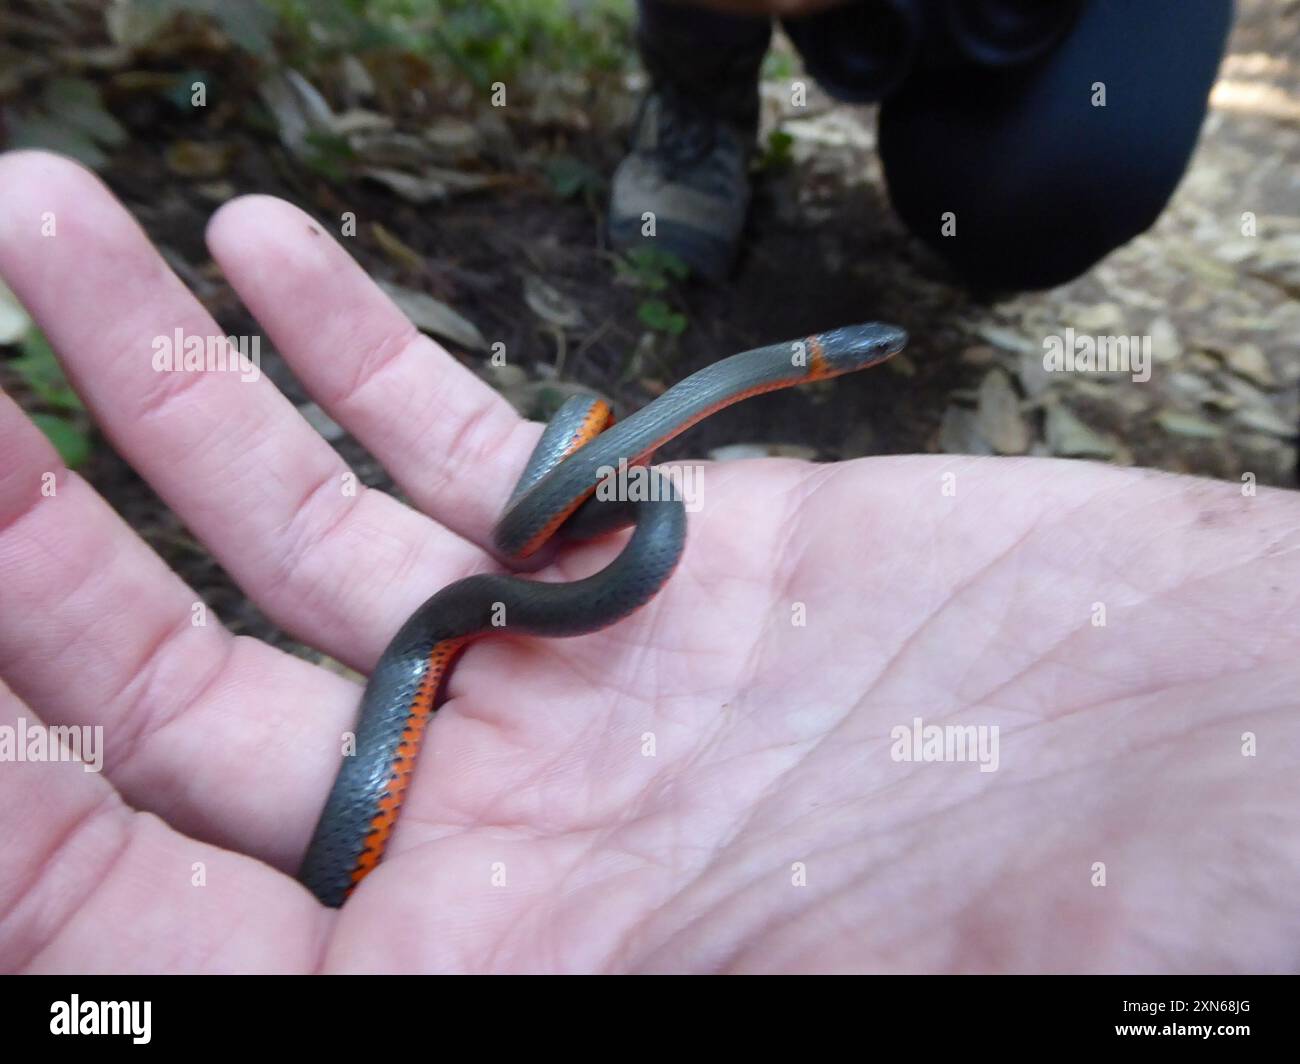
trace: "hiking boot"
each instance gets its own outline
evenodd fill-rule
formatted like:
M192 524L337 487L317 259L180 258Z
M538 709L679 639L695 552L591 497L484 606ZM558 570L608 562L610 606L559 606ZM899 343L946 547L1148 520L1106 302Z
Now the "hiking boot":
M613 177L609 216L610 241L617 250L626 251L639 246L654 246L679 256L695 273L714 281L724 280L734 263L751 195L748 171L756 130L752 124L728 121L687 100L672 85L659 85L645 98L635 126L631 153L620 163Z

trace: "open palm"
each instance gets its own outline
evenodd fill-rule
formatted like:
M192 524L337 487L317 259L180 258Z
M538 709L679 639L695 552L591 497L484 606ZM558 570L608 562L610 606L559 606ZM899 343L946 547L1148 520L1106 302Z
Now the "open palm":
M0 964L11 971L1280 969L1294 966L1300 919L1300 608L1300 506L1293 495L1081 464L932 457L876 459L825 466L773 461L710 466L681 566L662 594L634 617L593 636L561 641L494 636L472 645L454 672L386 859L339 912L323 909L293 878L355 715L360 688L331 672L193 618L197 598L77 476L68 473L16 404L0 397L0 723L102 724L107 752L102 776L65 763L0 763ZM320 226L286 203L254 196L223 207L208 231L213 255L307 389L381 461L424 515L377 491L346 491L346 467L266 379L151 370L153 337L218 331L107 190L75 165L45 154L0 157L0 271L44 328L107 435L268 614L295 636L364 672L400 623L433 589L491 564L481 546L539 431L409 324ZM896 761L891 730L922 722L1000 727L997 771L969 763ZM591 572L619 548L616 540L566 552L560 578Z

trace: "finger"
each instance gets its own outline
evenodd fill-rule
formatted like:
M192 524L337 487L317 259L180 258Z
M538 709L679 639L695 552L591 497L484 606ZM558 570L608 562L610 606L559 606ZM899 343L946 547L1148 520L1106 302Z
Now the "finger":
M104 728L104 772L132 806L155 812L194 837L245 850L286 869L297 863L339 752L336 738L351 720L359 693L357 685L252 639L233 639L215 619L202 615L200 600L81 479L62 468L52 447L8 397L0 393L0 449L8 458L0 473L0 676L50 723Z
M417 507L441 523L483 545L541 429L519 417L508 402L426 336L421 335L328 232L296 207L271 197L248 196L225 205L213 218L207 236L213 256L308 391L384 465Z
M330 918L299 885L257 861L187 839L149 815L131 811L93 768L94 734L65 734L68 743L79 748L86 764L62 760L41 720L0 684L0 727L23 739L24 759L7 761L0 772L0 834L6 841L0 875L0 967L9 972L304 971L315 969Z
M231 372L155 372L152 346L157 337L222 335L208 315L163 262L140 229L97 179L71 161L24 151L0 158L0 271L50 338L70 377L123 457L145 477L258 604L281 626L362 670L374 663L387 637L430 591L482 563L478 551L382 493L351 490L343 462L263 376L251 382Z

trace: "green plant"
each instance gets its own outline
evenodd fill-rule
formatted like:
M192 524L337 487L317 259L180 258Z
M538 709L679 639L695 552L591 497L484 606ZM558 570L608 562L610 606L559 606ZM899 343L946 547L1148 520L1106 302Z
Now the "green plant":
M7 363L32 393L39 403L52 411L31 413L32 419L50 440L68 466L74 467L83 463L90 454L89 438L84 406L67 381L45 336L39 330L31 329L20 343L21 355Z
M542 170L559 199L568 199L584 195L597 195L603 190L605 183L603 176L592 167L574 156L562 154L551 157L542 163Z
M548 68L618 70L628 62L627 40L630 6L608 0L589 0L580 4L567 0L441 0L435 6L440 17L432 25L433 38L445 57L456 63L473 82L481 87L518 76L526 65L541 59Z
M356 156L346 137L331 133L314 131L306 134L305 139L309 152L303 160L310 170L325 179L338 182L344 180L348 172L348 165Z
M761 71L761 75L764 80L775 80L786 81L794 77L797 67L792 56L788 53L778 48L773 48L768 51L764 58Z
M672 252L652 245L630 249L617 264L617 271L620 281L644 290L658 292L667 290L673 282L685 280L689 274L689 268L681 258Z
M757 161L756 165L759 170L768 172L786 169L793 164L792 146L794 138L788 133L779 129L774 129L769 134L764 148Z
M55 77L46 84L38 105L13 119L9 146L43 148L69 155L96 170L108 165L108 153L123 146L127 139L126 129L104 108L99 87L91 81L73 77Z
M245 51L258 56L269 56L272 51L271 35L275 27L276 17L273 7L262 0L134 0L135 7L152 12L158 17L184 12L205 15L215 20L232 42Z
M674 336L680 336L690 324L686 315L673 307L667 296L671 294L675 284L685 280L689 274L689 267L674 253L652 246L633 248L616 264L619 281L651 295L640 303L637 309L638 319L649 328Z
M496 81L513 81L533 64L545 70L620 70L630 61L629 34L631 6L619 0L267 0L294 52L325 57L372 48L396 49L442 66L450 64L477 87L484 90Z
M640 303L637 309L638 319L648 327L675 336L681 335L688 326L688 320L684 314L675 310L663 299L647 299Z
M556 71L622 70L631 62L630 31L633 6L624 0L122 0L115 22L161 27L178 15L210 17L237 47L261 61L287 63L308 70L342 55L378 51L410 56L439 68L452 67L482 91L496 81L515 82L531 67L541 74Z

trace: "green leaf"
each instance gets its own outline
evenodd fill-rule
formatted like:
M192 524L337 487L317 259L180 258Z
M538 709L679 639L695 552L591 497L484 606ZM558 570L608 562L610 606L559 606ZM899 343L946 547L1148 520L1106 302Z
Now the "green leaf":
M272 51L271 34L275 27L276 19L274 13L258 0L208 0L208 6L213 16L233 42L245 51L258 56L269 56Z
M67 155L94 169L102 169L109 161L102 147L117 148L127 141L127 131L103 106L98 85L83 79L58 76L47 83L38 108L13 120L10 147L41 148Z
M341 135L325 131L309 131L303 139L310 150L304 161L310 170L329 180L337 183L347 179L348 165L355 157L355 153L349 141Z
M637 313L640 321L650 328L676 336L684 332L688 323L685 315L675 311L664 300L652 299L643 302L639 305Z
M658 253L661 270L668 276L678 281L685 280L689 274L689 267L686 262L674 253L665 249L654 249Z
M559 155L546 160L543 164L543 170L557 195L562 199L568 199L588 190L597 191L602 187L603 179L596 170L573 156Z
M44 109L50 117L84 134L96 143L110 148L121 146L129 137L123 126L104 108L98 86L83 79L62 77L53 79L47 84L43 97Z
M650 244L630 249L618 264L619 272L636 286L648 291L656 292L665 290L673 280L682 281L689 275L689 267L679 256L665 249Z
M162 0L162 6L177 11L186 10L205 14L213 18L232 42L244 51L255 56L269 56L272 50L271 34L276 26L277 16L262 0Z
M760 169L769 171L787 168L793 163L792 146L794 138L787 132L778 129L770 131L766 146L758 164Z
M37 148L68 156L93 169L101 169L108 163L108 158L87 135L43 114L35 114L13 120L8 147L14 148Z
M85 408L68 383L47 340L39 330L32 329L21 342L22 357L12 360L9 364L41 401L56 408L71 411L80 411Z
M766 54L762 67L762 77L766 80L790 80L795 74L796 70L793 60L789 55L777 50L771 50Z
M58 416L38 413L31 415L31 419L41 430L55 447L64 461L71 469L84 463L90 457L90 446L87 434L74 424Z

